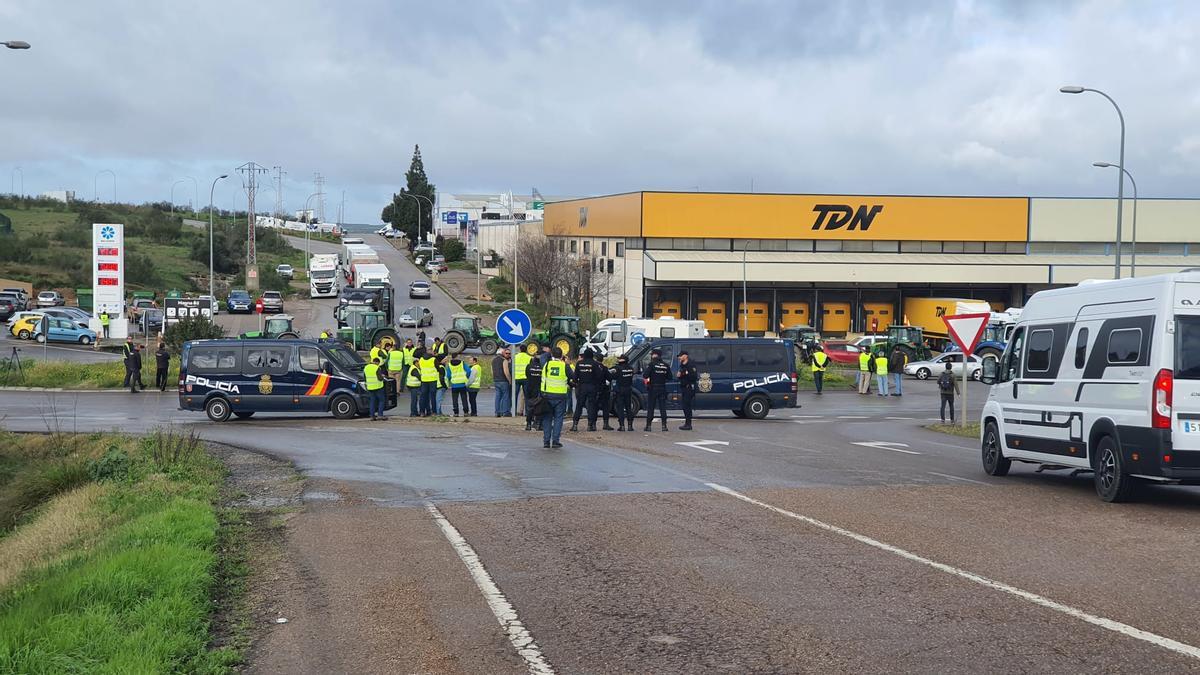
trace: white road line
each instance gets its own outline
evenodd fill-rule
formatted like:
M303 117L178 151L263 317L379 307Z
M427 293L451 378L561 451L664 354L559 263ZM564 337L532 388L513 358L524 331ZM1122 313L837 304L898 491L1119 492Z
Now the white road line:
M884 418L884 419L889 420L911 420L914 418L909 417L893 416L889 416Z
M1121 622L1095 615L1036 594L959 568L932 560L892 545L825 522L771 505L715 483L705 483L712 489L786 517L798 520L812 526L847 538L937 570L1016 597L1045 608L1062 613L1095 626L1161 647L1192 658L1200 659L1200 648L1149 632Z
M983 485L989 485L986 482L942 473L929 471L929 474L952 480L966 482Z
M702 441L686 442L676 442L675 444L705 451L716 454L723 454L724 451L708 447L710 445L720 445L727 446L730 444L724 441L710 440L700 440Z
M836 420L837 419L855 420L862 419L869 419L869 416L851 416L847 415L845 416L837 416Z
M512 645L525 662L529 672L536 675L553 675L554 670L544 657L529 631L524 627L515 610L494 582L480 560L476 552L434 504L427 503L426 508L456 552L466 567Z
M870 441L866 442L852 442L853 445L872 448L887 450L905 454L918 455L923 454L919 452L905 449L902 448L908 448L907 444L894 442L878 441Z

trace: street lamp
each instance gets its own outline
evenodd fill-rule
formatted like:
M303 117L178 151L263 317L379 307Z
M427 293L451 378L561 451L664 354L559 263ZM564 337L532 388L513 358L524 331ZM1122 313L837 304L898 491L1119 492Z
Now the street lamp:
M111 174L113 179L113 203L115 204L117 200L116 195L116 184L117 178L115 172L109 169L105 169L98 172L94 178L94 201L98 201L98 180L99 176L105 173Z
M10 182L13 184L9 186L11 191L15 186L15 173L20 173L21 181L20 180L21 187L20 196L23 197L24 195L23 180L23 171L20 166L16 166L10 173Z
M30 49L31 45L26 42L13 40L15 41L10 41L0 42L4 46L10 49L17 50L25 50Z
M1094 162L1093 166L1100 168L1119 168L1123 174L1131 183L1133 190L1133 198L1131 260L1131 277L1136 277L1136 249L1137 243L1136 226L1136 222L1138 199L1138 191L1136 183L1132 174L1122 167L1106 162Z
M174 194L175 188L178 184L186 182L186 179L179 179L174 182L171 189L171 212L174 216L174 208L175 204L174 199Z
M309 269L310 247L309 243L311 223L312 218L308 211L311 199L319 196L323 193L318 192L312 194L306 199L304 212L306 217L305 230L306 253L304 267L305 265L305 274L306 280L309 276Z
M1114 278L1119 279L1121 266L1122 227L1123 201L1125 139L1125 123L1121 110L1115 101L1107 94L1100 90L1078 86L1064 86L1059 88L1061 93L1072 94L1079 94L1085 92L1097 93L1109 101L1117 112L1120 123L1120 146L1118 167L1121 171L1118 175L1118 195L1116 244L1114 268Z
M213 196L215 189L215 185L217 181L227 178L227 175L221 175L213 180L210 190L210 203L209 208L210 226L209 230L210 238L209 298L211 303L216 304L216 299L214 293L213 235L213 213L214 209L213 204ZM214 314L216 308L213 306Z

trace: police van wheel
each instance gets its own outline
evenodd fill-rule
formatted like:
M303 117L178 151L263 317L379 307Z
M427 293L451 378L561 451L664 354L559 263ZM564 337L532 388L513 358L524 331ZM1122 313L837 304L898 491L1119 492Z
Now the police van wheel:
M353 419L357 414L357 405L352 397L343 394L335 397L330 406L330 410L336 419Z
M985 429L982 444L982 459L984 470L988 475L997 476L1003 476L1007 475L1011 466L1011 460L1006 459L1000 446L1000 439L997 426L994 422L989 422Z
M240 412L235 412L234 415L239 419L248 419L254 416L254 411L242 411Z
M765 396L759 395L753 395L746 400L743 407L745 417L752 419L760 420L766 418L770 409L770 402Z
M205 411L210 420L217 422L224 422L228 420L231 413L231 409L227 400L218 396L210 399L205 405Z
M1097 494L1103 501L1113 503L1126 501L1134 495L1136 479L1126 473L1124 468L1120 450L1111 436L1104 436L1097 445L1097 457L1094 469L1094 483Z
M919 368L915 374L916 378L920 380L925 380L929 379L931 375L931 371L926 368Z

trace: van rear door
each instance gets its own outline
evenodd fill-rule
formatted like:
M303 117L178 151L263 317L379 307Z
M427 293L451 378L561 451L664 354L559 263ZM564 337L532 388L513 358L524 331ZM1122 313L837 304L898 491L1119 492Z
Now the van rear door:
M1200 315L1176 314L1174 322L1174 365L1171 397L1172 401L1172 443L1175 449L1185 451L1200 451ZM1151 400L1151 407L1157 405L1157 400Z

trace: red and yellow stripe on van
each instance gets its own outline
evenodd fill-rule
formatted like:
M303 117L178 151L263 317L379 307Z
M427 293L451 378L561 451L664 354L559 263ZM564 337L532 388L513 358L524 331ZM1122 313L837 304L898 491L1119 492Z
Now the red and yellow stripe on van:
M305 393L306 396L321 396L326 394L328 388L330 377L328 374L320 374L316 380Z

